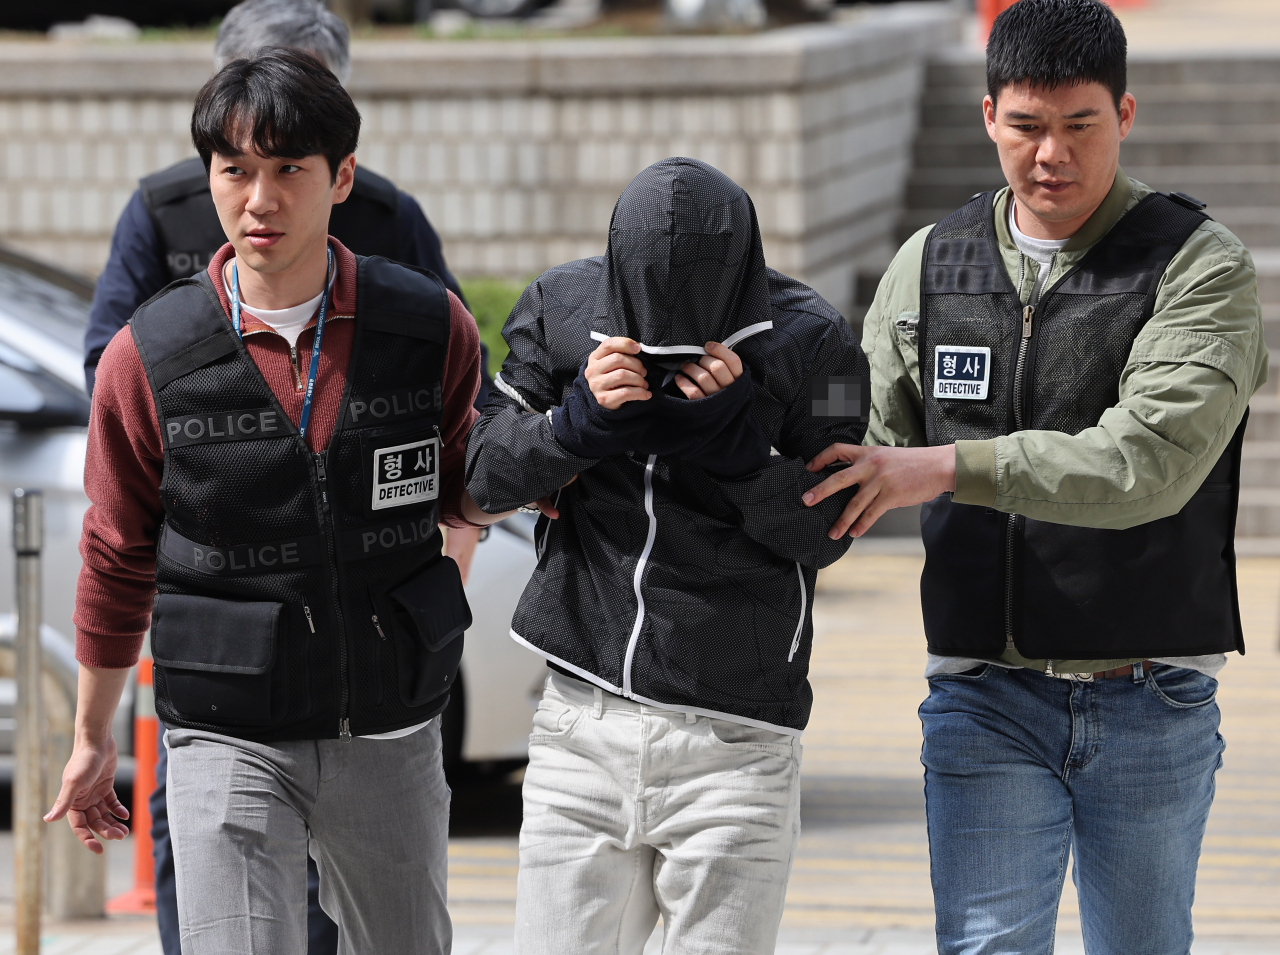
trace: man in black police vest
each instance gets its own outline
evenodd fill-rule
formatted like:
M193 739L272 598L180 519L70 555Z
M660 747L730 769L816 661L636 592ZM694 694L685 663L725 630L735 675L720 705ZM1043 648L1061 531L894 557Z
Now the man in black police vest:
M85 342L86 385L91 392L102 351L142 303L172 281L204 270L226 239L213 202L204 164L195 156L144 178L120 215L106 265L97 282ZM378 255L433 271L461 299L461 289L446 264L438 236L415 199L378 174L357 165L352 191L345 201L333 208L329 232L356 254ZM314 0L246 0L230 10L218 29L214 53L217 67L268 46L303 49L315 55L344 83L350 71L348 31L342 19ZM167 750L160 741L156 788L151 797L157 915L165 955L180 955L173 861L169 840L166 784ZM336 928L317 904L318 878L313 861L309 862L311 954L328 955L336 950ZM465 581L479 534L475 528L454 528L447 537L447 553L459 563ZM482 384L475 406L483 407L488 390L482 342Z
M356 256L327 234L331 209L352 191L360 116L336 78L313 56L279 48L230 63L198 95L191 129L228 239L205 269L146 302L102 354L89 432L82 570L75 611L80 679L75 748L49 821L66 814L88 848L101 853L97 838L123 838L126 811L112 792L116 759L109 718L150 623L157 713L168 728L170 812L183 952L188 955L249 951L301 953L307 945L304 861L309 853L320 866L320 902L339 925L341 951L388 953L448 952L452 937L445 901L448 792L442 775L438 716L448 701L470 616L456 563L442 555L438 523L482 525L495 520L477 509L462 485L462 461L479 379L478 331L462 304L435 275L376 257Z
M856 483L861 487L832 532L859 535L889 507L926 502L921 525L927 554L921 585L930 690L920 712L938 948L941 955L1051 952L1068 847L1073 857L1086 950L1093 955L1172 955L1189 951L1196 867L1223 746L1214 696L1226 653L1244 650L1236 591L1233 543L1242 436L1250 396L1266 381L1267 365L1253 263L1241 243L1188 196L1162 194L1127 177L1118 165L1119 147L1135 120L1136 102L1126 90L1126 41L1117 17L1097 0L1020 0L997 18L987 49L986 123L1009 187L979 196L902 247L880 286L863 333L873 385L869 448L833 447L811 463L851 462L813 496Z

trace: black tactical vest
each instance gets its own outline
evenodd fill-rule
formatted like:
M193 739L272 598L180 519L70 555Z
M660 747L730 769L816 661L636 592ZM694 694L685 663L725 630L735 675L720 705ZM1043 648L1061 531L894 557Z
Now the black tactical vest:
M442 554L437 511L440 477L442 375L449 334L449 306L444 286L435 276L377 258L360 258L353 348L339 417L326 452L311 454L231 327L206 272L173 284L138 310L130 325L154 398L164 444L164 474L160 489L165 515L157 546L157 587L152 626L156 712L165 723L262 741L327 738L387 732L425 721L444 709L462 651L462 631L471 623L456 565Z
M192 158L141 179L140 192L166 252L166 262L171 280L188 277L207 268L214 255L227 241L211 196L207 171L199 158ZM390 181L357 165L352 191L345 201L333 206L328 232L356 254L398 258L397 227L399 203L398 191Z
M1244 421L1191 501L1176 515L1124 530L1104 530L1050 523L953 502L947 494L925 506L921 522L927 557L921 583L925 627L931 653L994 659L1009 647L1031 659L1122 659L1244 651L1235 576L1234 535ZM1073 435L1097 425L1104 411L1118 402L1120 377L1136 337L1151 316L1158 283L1171 259L1206 216L1158 193L1144 198L1071 270L1046 291L1028 314L1002 262L993 220L994 192L977 197L933 228L924 248L918 346L929 445L990 438L1022 430L1053 430Z

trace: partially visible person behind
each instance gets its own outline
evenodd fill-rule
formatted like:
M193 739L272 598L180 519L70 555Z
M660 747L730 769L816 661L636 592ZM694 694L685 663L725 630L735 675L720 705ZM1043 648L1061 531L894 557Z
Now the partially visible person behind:
M129 200L117 224L107 262L96 285L85 342L86 386L93 393L97 366L108 342L141 305L171 282L203 271L226 240L210 191L208 174L197 156L146 177ZM444 259L440 239L415 199L378 174L357 165L351 194L333 209L329 232L358 255L380 255L434 272L463 303L467 301ZM343 20L315 0L246 0L231 9L219 27L214 50L216 69L268 47L301 49L314 55L344 83L350 72L348 29ZM167 750L160 740L156 788L151 798L158 922L165 955L179 955L173 860L169 843L166 788ZM308 861L311 892L311 955L332 955L336 950L336 928L319 907L315 863ZM477 527L448 528L445 552L458 562L465 582L480 534ZM482 407L488 396L487 350L481 342L481 385L475 407Z
M1119 169L1119 151L1139 112L1126 84L1126 38L1114 13L1098 0L1020 0L997 18L987 46L986 124L1009 187L983 194L905 243L889 268L866 319L864 343L872 367L872 418L866 446L830 449L811 464L852 463L812 494L861 486L832 533L862 533L889 507L926 502L921 526L927 555L921 583L930 693L920 709L938 950L943 955L1051 952L1069 848L1089 955L1184 955L1190 949L1197 864L1222 753L1215 675L1243 645L1233 548L1243 432L1250 398L1266 381L1268 365L1253 261L1241 242L1187 195L1158 193Z
M357 256L327 234L331 210L352 190L361 116L335 76L309 53L270 48L227 65L205 84L196 99L191 128L227 241L199 274L176 281L141 307L103 352L90 422L85 484L88 498L75 617L80 678L74 750L49 822L65 815L90 850L126 833L113 787L117 758L109 717L149 628L157 714L167 728L169 805L183 955L241 952L302 953L307 947L306 858L318 863L320 901L339 928L338 950L387 954L448 953L452 933L445 903L448 795L441 764L439 715L447 703L470 618L456 564L442 553L438 527L488 524L462 485L463 453L479 382L479 330L459 299L435 276L382 258Z
M208 267L213 255L226 241L213 204L203 164L195 156L144 178L126 205L117 224L107 262L97 282L85 343L86 383L92 393L96 367L107 344L141 304L173 280L193 275ZM330 232L357 255L378 255L433 271L466 303L459 286L445 262L439 237L415 199L385 178L358 165L351 195L334 209ZM348 28L342 19L315 0L247 0L232 8L220 25L214 48L215 69L267 47L302 49L318 57L344 84L350 72Z
M539 562L516 610L511 636L548 660L551 670L534 719L525 781L516 912L516 950L523 955L642 951L661 911L668 955L773 953L799 824L800 737L809 719L813 592L818 569L841 557L851 542L824 534L850 493L812 511L801 505L801 493L821 481L804 463L833 441L859 441L865 429L866 361L841 316L813 290L766 267L752 200L739 186L705 163L673 157L642 171L617 201L605 254L553 268L528 287L503 329L511 350L468 445L468 489L489 512L553 493L555 510L536 527Z

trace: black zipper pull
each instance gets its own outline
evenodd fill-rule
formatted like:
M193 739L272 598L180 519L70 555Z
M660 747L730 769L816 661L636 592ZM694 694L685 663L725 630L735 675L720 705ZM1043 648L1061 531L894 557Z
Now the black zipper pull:
M377 614L373 614L371 619L380 638L385 641L387 639L380 625Z
M303 608L310 630L313 635L316 631L311 610L308 605L304 604Z
M325 456L323 452L318 452L312 454L315 465L318 480L320 484L320 489L321 501L323 509L326 513L329 511L329 504L327 490L327 469L325 463Z

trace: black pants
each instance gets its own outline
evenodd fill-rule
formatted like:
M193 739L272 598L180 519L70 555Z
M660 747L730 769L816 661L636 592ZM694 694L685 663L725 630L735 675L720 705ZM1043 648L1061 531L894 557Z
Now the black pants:
M166 790L168 752L164 742L164 729L161 725L156 770L157 787L148 801L151 813L157 920L163 955L181 955L180 931L177 906L174 862L168 824ZM337 955L338 927L323 911L318 903L319 877L314 860L308 858L307 880L308 894L308 955Z

